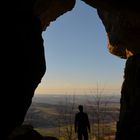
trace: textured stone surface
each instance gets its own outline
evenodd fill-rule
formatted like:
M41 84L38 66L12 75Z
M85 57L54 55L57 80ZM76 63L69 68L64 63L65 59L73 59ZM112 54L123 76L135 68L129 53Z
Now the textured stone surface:
M40 83L43 76L46 70L46 65L45 61L44 48L43 44L42 31L46 29L50 22L54 20L61 15L70 10L71 10L75 3L75 0L43 0L45 1L39 0L38 2L35 0L16 0L12 1L10 0L6 0L1 3L1 9L5 9L1 13L1 20L0 25L1 33L0 31L1 36L0 40L1 40L1 98L0 106L2 107L1 110L0 120L2 121L1 126L2 130L1 131L1 137L3 140L7 140L7 138L13 130L14 128L19 127L23 123L25 115L31 104L34 93L37 87Z
M106 0L93 0L95 1L88 0L84 0L86 3L91 5L92 7L97 8L98 14L104 25L105 29L107 33L108 41L108 48L111 53L122 58L126 58L133 54L140 53L140 40L139 42L140 34L140 7L137 1L132 2L134 3L127 1L126 3L121 1L110 0L104 1Z
M140 97L140 54L139 54L131 56L127 59L125 68L124 73L124 81L122 87L121 94L121 98L120 102L121 104L119 121L118 121L117 125L116 140L125 140L140 139L140 109L139 111L140 105L140 101L139 103Z
M51 136L43 136L30 125L22 125L20 126L15 128L12 132L8 139L9 140L58 140L58 138Z
M140 53L140 44L139 40L140 36L140 14L138 13L131 13L124 11L116 11L110 12L106 11L98 10L99 15L102 20L106 30L108 38L108 46L109 50L111 53L121 57L121 58L125 58L129 57L129 53L131 52L133 54Z
M73 9L71 8L73 8L75 4L75 0L36 0L35 3L34 7L34 11L35 15L38 15L40 17L42 25L43 30L46 30L46 27L49 26L50 22L54 21L55 20L60 16L69 11Z

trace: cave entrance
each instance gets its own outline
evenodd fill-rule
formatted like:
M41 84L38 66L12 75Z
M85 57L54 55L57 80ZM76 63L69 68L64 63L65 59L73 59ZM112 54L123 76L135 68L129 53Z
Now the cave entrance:
M57 93L55 94L71 91L78 90L95 88L96 90L97 83L104 88L109 89L119 90L122 82L122 70L124 66L124 61L123 61L115 56L110 55L107 49L107 42L106 33L103 25L97 14L97 10L93 8L78 0L73 10L59 17L56 21L52 22L45 32L43 32L44 44L46 59L47 71L43 78L41 83L38 87L35 95L42 94Z
M35 95L33 99L33 103L42 103L41 106L35 106L39 104L32 105L28 112L25 120L30 121L37 129L39 126L39 132L44 131L48 132L50 124L54 124L56 120L54 116L51 118L47 111L49 110L49 113L54 113L55 108L50 107L53 104L59 104L65 102L65 97L55 95L80 95L80 101L84 101L81 95L87 95L93 93L97 93L97 90L103 89L104 94L112 94L121 95L119 93L122 81L122 70L124 66L124 61L110 54L107 49L107 39L105 30L103 25L97 14L97 11L89 6L78 0L73 10L67 13L60 17L55 21L51 23L49 27L43 33L44 44L46 61L47 70L40 84L36 90ZM53 119L48 121L48 117ZM37 116L36 111L40 112ZM96 98L96 99L100 99L100 96ZM46 121L44 120L46 116ZM43 107L47 106L47 108ZM38 120L38 122L35 121Z

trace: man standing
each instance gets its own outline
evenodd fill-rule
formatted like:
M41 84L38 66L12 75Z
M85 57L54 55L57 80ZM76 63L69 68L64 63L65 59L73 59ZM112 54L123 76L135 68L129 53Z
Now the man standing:
M90 125L87 113L83 112L83 105L79 105L78 108L80 112L78 112L75 116L75 124L74 122L75 126L75 133L78 133L78 140L82 140L82 137L84 137L84 140L88 140L88 132L90 132Z

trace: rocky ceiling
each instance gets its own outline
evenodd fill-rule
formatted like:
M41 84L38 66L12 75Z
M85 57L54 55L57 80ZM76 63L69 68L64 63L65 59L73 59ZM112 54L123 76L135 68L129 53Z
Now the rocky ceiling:
M139 42L140 36L140 6L136 0L132 1L123 1L123 2L119 0L83 0L85 3L92 7L97 9L98 14L104 26L107 33L108 41L108 48L109 52L115 55L125 59L134 54L139 53L140 53L140 40ZM54 21L55 20L60 16L67 12L72 10L74 6L76 1L74 0L36 0L34 8L35 14L40 16L41 21L43 30L46 30L47 26L49 26L50 22Z

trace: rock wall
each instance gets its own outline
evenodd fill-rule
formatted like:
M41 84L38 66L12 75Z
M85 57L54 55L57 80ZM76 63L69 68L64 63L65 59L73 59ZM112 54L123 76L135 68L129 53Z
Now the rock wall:
M130 53L133 54L140 53L140 47L137 47L140 45L139 41L140 35L139 33L140 29L140 14L136 12L131 13L127 11L116 11L110 12L106 11L98 10L98 13L101 19L102 20L106 30L108 38L108 48L111 53L116 55L122 58L126 58L129 57Z
M107 33L108 39L108 48L111 53L122 58L126 58L125 59L131 55L134 54L140 53L140 44L139 40L140 36L139 31L140 33L140 7L137 1L134 1L133 3L129 1L125 2L112 0L106 0L108 1L102 0L97 0L93 1L87 0L82 0L84 1L88 4L97 9L99 17L104 25L105 29Z
M44 6L41 0L37 2L36 0L18 0L10 1L12 0L7 0L0 4L1 8L5 10L1 11L1 21L0 25L1 35L1 91L1 113L0 117L1 123L1 139L8 140L8 137L15 128L21 126L24 120L26 113L32 102L32 98L37 87L40 83L43 76L46 70L46 67L43 42L42 31L46 29L50 22L54 20L61 15L70 10L71 10L75 3L75 0L57 0L59 1L51 0L45 0Z
M34 14L39 16L40 19L42 24L42 29L45 30L46 30L47 26L49 26L50 22L54 21L55 20L60 16L69 11L71 11L75 4L76 0L33 0L35 1L34 4Z
M124 73L124 81L122 85L121 94L121 98L120 102L121 104L119 121L118 121L117 125L116 140L125 140L140 139L140 109L139 111L140 105L140 101L139 103L140 97L140 54L139 54L131 56L127 59L125 68Z

